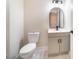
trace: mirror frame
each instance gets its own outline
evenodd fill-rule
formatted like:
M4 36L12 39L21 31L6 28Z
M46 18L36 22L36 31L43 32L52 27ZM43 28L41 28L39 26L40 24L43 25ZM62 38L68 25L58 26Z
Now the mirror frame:
M62 23L63 21L63 26L60 26L59 24L59 28L64 28L65 22L64 23L64 19L65 21L64 16L65 18L64 13L62 9L58 7L55 7L51 9L49 13L49 28L57 28L55 27L51 27L51 22L50 18L53 10L56 9L58 9L62 11L63 15L63 20ZM60 24L60 19L58 20L59 22Z

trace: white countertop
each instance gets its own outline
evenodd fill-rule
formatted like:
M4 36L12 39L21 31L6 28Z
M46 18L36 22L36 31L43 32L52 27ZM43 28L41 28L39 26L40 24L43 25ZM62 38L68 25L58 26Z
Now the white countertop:
M70 32L72 30L63 29L59 29L58 31L55 29L48 29L48 33L59 33L66 32Z

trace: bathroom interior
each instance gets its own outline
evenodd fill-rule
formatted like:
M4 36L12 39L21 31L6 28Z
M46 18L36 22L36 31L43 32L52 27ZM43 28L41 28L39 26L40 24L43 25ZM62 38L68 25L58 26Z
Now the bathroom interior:
M6 39L7 37L6 42L6 59L74 59L72 58L73 54L72 49L73 45L72 41L73 43L73 1L71 0L6 0L6 26L7 26L6 30L7 34Z

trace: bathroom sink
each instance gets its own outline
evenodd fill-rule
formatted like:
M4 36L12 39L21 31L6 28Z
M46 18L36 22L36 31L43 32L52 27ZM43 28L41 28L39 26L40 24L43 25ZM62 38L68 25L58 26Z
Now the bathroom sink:
M72 30L60 29L58 30L54 29L48 29L48 33L61 33L70 32Z

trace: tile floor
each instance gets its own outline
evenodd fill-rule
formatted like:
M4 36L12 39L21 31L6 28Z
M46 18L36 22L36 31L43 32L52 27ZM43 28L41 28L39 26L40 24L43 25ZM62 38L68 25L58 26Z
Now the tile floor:
M65 54L63 55L56 56L48 57L48 59L71 59L69 54Z

